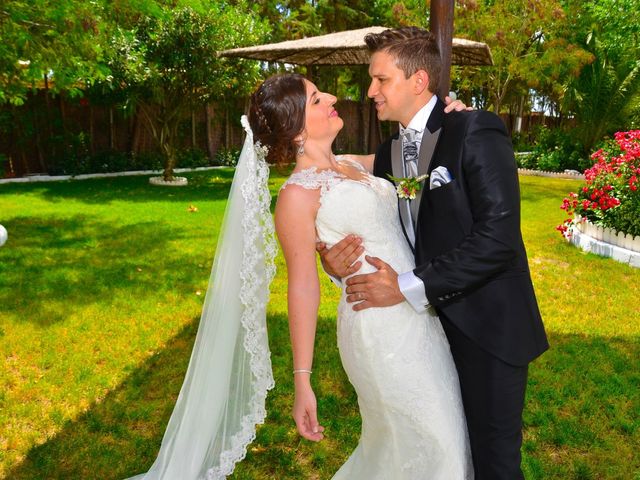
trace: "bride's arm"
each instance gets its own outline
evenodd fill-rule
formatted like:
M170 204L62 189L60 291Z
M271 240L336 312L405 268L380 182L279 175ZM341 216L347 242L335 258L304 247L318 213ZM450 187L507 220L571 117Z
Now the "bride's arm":
M320 287L317 268L315 248L316 242L315 219L319 203L319 192L305 189L296 185L289 185L279 193L275 216L276 230L283 252L287 266L288 278L288 316L293 355L293 370L312 370L317 316L320 298ZM299 434L309 440L318 441L323 438L322 432L324 428L319 425L317 419L317 404L310 380L310 372L294 372L295 396L293 414Z

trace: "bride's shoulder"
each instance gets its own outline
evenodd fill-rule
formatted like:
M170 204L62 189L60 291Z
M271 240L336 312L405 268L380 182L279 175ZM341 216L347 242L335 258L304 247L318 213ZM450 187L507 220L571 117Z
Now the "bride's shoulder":
M335 171L331 170L318 170L315 166L310 168L294 171L284 183L281 188L280 192L281 194L289 190L304 190L317 191L321 194L325 192L342 179L342 175Z
M284 209L291 210L303 210L307 207L317 204L320 196L320 190L321 186L314 186L308 182L301 182L292 177L297 174L294 173L282 186L279 192L276 205L276 210L280 210Z
M319 189L309 189L294 183L292 183L281 189L278 195L275 208L275 216L276 230L280 232L294 224L300 227L306 224L313 225L320 205L320 196L321 194Z

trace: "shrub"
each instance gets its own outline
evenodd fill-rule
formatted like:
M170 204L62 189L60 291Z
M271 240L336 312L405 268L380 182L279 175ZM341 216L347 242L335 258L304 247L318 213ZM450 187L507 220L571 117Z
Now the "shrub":
M526 161L527 166L522 168L531 168L539 170L552 171L560 172L568 169L582 171L590 166L591 163L588 158L581 143L577 139L575 132L571 130L567 131L559 128L551 129L543 126L536 132L537 142L532 154Z
M177 165L182 168L191 168L204 167L209 166L210 162L208 157L206 153L199 149L189 149L178 152L177 156L178 160Z
M134 155L128 152L123 152L112 150L103 150L91 155L85 137L82 133L76 136L69 136L64 143L60 142L60 154L53 158L48 170L49 175L75 175L95 173L104 173L143 170L161 170L163 165L163 158L159 153L147 152Z
M571 192L563 201L561 208L566 210L569 218L556 228L566 237L570 237L575 221L575 215L579 215L595 224L614 229L635 236L640 234L640 130L615 133L614 140L607 140L602 147L592 154L593 166L585 171L586 185L581 188L578 193Z
M236 148L222 148L216 153L214 164L222 166L229 166L236 167L240 154L240 150Z
M528 134L521 132L517 132L512 134L512 141L513 147L515 152L530 152L534 149L534 145L531 142Z

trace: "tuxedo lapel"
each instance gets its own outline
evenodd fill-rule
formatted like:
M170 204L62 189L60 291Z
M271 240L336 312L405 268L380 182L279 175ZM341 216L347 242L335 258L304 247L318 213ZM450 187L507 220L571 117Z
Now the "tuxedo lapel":
M441 133L444 120L444 112L445 104L438 98L434 107L429 117L422 139L418 162L418 175L424 175L430 172L436 147ZM413 231L417 231L417 225L418 213L423 193L425 188L429 188L429 179L427 178L423 183L422 188L417 192L416 197L411 205L411 212L415 227Z
M392 139L391 148L391 157L392 175L397 178L400 178L404 177L404 173L402 155L402 143L400 138Z
M410 201L398 198L398 207L401 221L405 235L411 246L413 248L415 241L415 232L411 220ZM392 140L391 149L391 157L392 175L397 178L402 178L405 176L402 156L402 141L400 137L396 139Z
M418 162L418 176L424 175L428 173L429 169L437 143L439 137L442 129L440 128L433 132L430 132L428 128L426 128L422 138ZM421 188L417 191L415 199L411 203L411 212L414 223L414 228L417 221L418 215L418 210L424 189L429 187L428 177L423 183Z

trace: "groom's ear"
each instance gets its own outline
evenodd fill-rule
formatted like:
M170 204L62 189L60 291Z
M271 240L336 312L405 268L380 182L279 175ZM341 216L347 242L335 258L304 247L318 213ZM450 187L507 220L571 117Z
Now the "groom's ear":
M414 91L416 95L420 95L424 93L425 90L428 90L429 84L429 77L428 73L424 70L419 70L414 73Z

